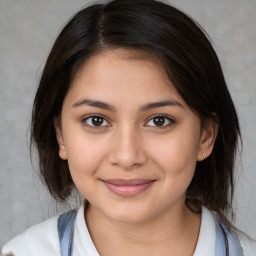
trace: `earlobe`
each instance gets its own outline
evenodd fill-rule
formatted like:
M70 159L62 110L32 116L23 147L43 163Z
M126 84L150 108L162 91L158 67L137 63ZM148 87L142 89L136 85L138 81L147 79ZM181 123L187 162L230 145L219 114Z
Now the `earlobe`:
M66 160L67 160L67 156L66 149L64 141L62 132L60 128L57 120L55 119L54 118L54 123L56 135L56 137L59 147L59 155L61 159Z
M205 159L209 156L210 156L214 147L215 142L218 132L218 124L215 120L211 119L208 119L205 123L201 135L200 145L197 158L198 161L201 161Z

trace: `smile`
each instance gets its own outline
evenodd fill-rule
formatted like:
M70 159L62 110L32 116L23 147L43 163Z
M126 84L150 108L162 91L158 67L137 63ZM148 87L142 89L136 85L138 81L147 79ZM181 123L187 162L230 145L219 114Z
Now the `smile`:
M108 189L118 195L123 196L134 196L141 193L150 187L155 181L155 180L136 179L130 180L113 179L111 180L101 180Z

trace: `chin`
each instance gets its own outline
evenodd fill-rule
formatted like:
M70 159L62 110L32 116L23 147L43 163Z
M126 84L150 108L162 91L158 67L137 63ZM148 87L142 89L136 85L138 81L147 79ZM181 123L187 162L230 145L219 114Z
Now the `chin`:
M148 213L145 209L137 208L135 209L131 207L128 208L118 209L113 210L105 215L109 216L107 217L109 218L116 222L127 224L141 224L146 222L151 218L151 214Z

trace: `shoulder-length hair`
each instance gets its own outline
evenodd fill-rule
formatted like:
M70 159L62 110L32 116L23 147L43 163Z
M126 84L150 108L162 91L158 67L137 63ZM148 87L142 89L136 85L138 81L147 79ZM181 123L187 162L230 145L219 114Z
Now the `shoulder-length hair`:
M226 214L231 207L233 192L233 177L234 163L238 140L240 133L238 118L224 78L220 63L207 35L199 25L187 15L171 6L154 0L116 0L103 4L95 4L83 9L73 16L60 33L55 42L50 53L43 71L35 98L33 108L31 130L31 142L35 144L38 149L40 173L52 196L56 199L63 201L70 195L74 186L67 162L60 159L58 153L58 146L53 119L60 117L63 101L76 74L85 61L102 51L109 49L122 48L142 51L160 60L168 77L178 92L188 105L200 118L202 125L206 119L212 119L218 123L219 129L214 148L212 154L205 160L197 163L194 176L186 194L188 200L194 200L221 215Z

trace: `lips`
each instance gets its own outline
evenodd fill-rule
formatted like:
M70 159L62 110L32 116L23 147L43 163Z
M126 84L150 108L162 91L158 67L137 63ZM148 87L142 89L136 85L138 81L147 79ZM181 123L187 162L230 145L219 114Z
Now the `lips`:
M109 180L102 180L102 181L107 188L112 192L118 195L123 196L134 196L139 194L143 192L153 185L152 184L156 181L155 180L141 179L121 180L123 179L111 179Z

